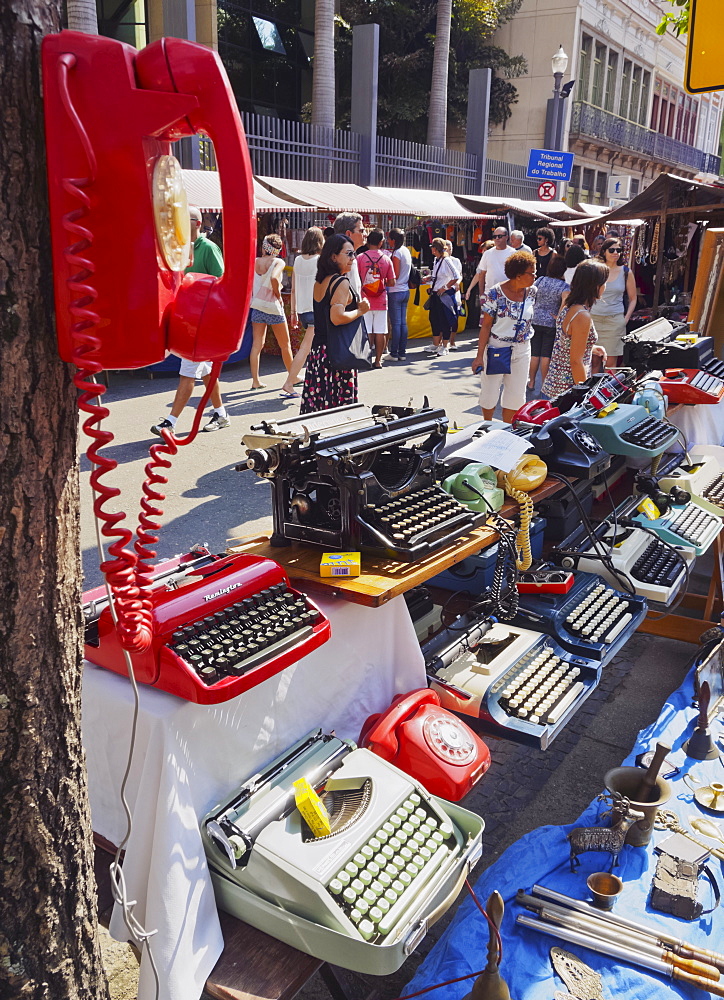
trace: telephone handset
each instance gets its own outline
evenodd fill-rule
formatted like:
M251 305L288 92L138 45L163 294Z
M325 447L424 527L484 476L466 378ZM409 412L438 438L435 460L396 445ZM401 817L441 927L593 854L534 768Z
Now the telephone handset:
M528 424L541 425L548 421L560 415L560 410L548 400L531 400L523 405L514 415L511 422L514 428L522 424Z
M80 322L92 326L100 341L93 355L103 369L139 368L163 360L168 350L188 360L223 360L239 347L251 293L255 226L251 165L236 102L218 54L203 46L178 38L162 39L139 51L115 39L69 31L44 38L42 52L51 234L59 351L63 361L74 361L72 327ZM225 273L220 278L183 272L189 262L189 220L180 164L171 154L171 141L203 132L213 140L222 188L226 248Z
M528 493L541 486L547 476L547 465L539 458L532 455L524 455L510 472L499 471L497 475L499 485L520 504L520 525L516 541L518 556L516 563L518 570L528 570L532 563L532 554L530 546L530 526L533 515L533 503Z
M368 717L360 734L359 745L368 749L416 779L431 793L451 801L459 801L489 768L491 759L488 747L470 728L453 714L440 706L440 699L435 691L427 688L396 696L387 711Z
M482 513L487 513L500 510L504 503L505 497L504 491L498 485L495 471L488 466L478 463L470 463L459 472L448 477L442 482L442 488L472 510Z

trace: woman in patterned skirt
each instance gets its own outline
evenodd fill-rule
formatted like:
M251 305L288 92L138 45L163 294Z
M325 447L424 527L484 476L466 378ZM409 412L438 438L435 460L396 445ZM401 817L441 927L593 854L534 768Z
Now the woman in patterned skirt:
M602 347L596 346L597 336L590 314L591 307L605 291L609 270L606 265L596 260L589 260L579 263L574 272L565 305L558 314L556 321L556 336L548 371L542 386L543 393L551 399L560 395L575 385L583 382L591 375L591 357L594 352L601 355L605 366L606 354Z
M357 402L357 370L337 370L330 367L327 351L328 340L336 335L336 328L356 320L370 311L370 304L366 298L358 299L347 278L355 257L352 242L343 234L336 234L325 242L319 258L313 294L314 326L315 331L313 343L307 361L301 408L301 414L328 409Z

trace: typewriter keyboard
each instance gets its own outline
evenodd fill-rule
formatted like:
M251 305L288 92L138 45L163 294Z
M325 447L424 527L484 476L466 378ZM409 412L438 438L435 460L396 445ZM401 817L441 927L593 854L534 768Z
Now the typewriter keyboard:
M703 365L702 371L703 371L724 381L724 361L714 358L712 358Z
M380 530L397 545L402 547L414 545L419 536L438 529L449 529L453 527L457 518L462 523L470 520L470 510L438 486L431 486L407 493L402 497L384 502L369 504L364 508L367 520Z
M543 640L521 657L492 687L491 693L497 696L500 706L507 715L536 724L556 724L584 691L584 684L578 680L581 670L555 654L547 640Z
M631 570L631 576L641 582L673 587L681 571L682 561L678 555L671 551L669 547L657 540L653 540L634 564Z
M168 647L192 667L203 682L209 686L225 676L238 676L281 653L312 633L314 624L322 616L303 597L293 593L285 584L280 583L233 604L174 632Z
M332 878L326 888L366 940L378 940L388 935L418 901L426 886L456 847L451 823L434 814L418 794L414 791L388 818L376 832Z
M624 432L621 436L624 441L645 449L657 448L675 438L678 432L676 428L654 417L647 417L634 426L631 430Z
M724 383L722 379L713 374L702 370L697 373L690 381L690 385L704 392L717 396L721 395L724 387Z
M711 503L724 509L724 473L722 473L706 486L701 495Z
M628 602L617 594L614 590L602 583L595 586L583 599L578 602L564 620L569 631L585 641L612 643L632 619Z
M705 534L708 535L713 524L717 523L721 527L721 521L717 516L693 504L687 504L684 508L678 511L674 510L667 516L668 526L685 541L695 545L701 544L705 539Z

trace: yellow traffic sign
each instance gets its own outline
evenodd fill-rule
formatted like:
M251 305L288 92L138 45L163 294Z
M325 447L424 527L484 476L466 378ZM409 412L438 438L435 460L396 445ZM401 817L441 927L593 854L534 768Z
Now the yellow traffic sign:
M690 0L690 11L685 74L685 89L692 94L724 89L724 26L721 0Z

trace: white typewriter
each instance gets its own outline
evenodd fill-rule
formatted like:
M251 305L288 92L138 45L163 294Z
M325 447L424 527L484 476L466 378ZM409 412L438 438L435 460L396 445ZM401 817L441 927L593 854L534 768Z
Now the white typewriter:
M308 735L213 809L201 822L201 831L219 908L308 954L354 971L383 975L396 971L425 935L429 926L452 904L482 852L483 821L479 816L429 794L420 784L375 754L317 730ZM319 794L330 816L331 835L314 837L296 807L293 782L304 776Z
M699 505L719 516L724 516L724 448L710 445L696 445L689 453L690 463L681 465L672 472L661 478L659 485L666 491L673 486L677 486L689 492Z

